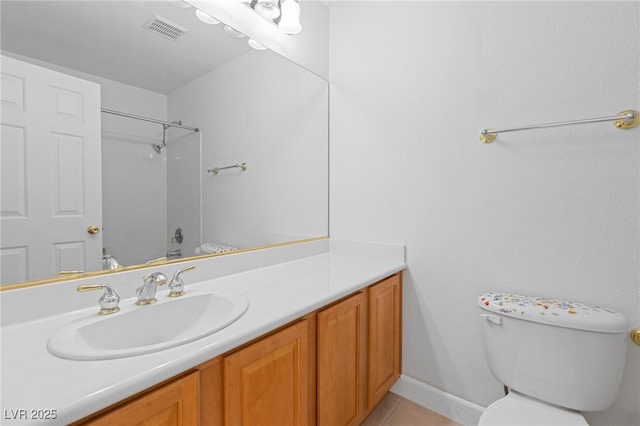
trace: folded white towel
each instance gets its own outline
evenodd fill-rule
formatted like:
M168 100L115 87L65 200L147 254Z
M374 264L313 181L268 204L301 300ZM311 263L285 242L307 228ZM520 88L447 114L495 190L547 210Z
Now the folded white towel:
M219 243L206 243L195 249L195 255L206 254L223 253L227 252L236 251L239 249L235 247Z

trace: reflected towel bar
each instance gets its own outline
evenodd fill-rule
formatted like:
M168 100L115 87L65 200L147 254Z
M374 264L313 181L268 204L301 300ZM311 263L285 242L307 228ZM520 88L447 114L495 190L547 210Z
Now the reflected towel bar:
M480 131L479 138L484 143L491 143L496 137L498 133L502 133L515 131L536 129L572 125L610 121L614 121L615 126L621 129L629 129L637 126L640 122L640 112L633 110L626 110L621 112L616 116L603 117L597 118L560 122L534 125L511 128L499 129L484 129Z
M241 168L243 172L247 170L247 163L245 162L241 164L237 164L223 167L215 167L212 169L208 169L207 172L212 173L216 175L222 170L234 168Z

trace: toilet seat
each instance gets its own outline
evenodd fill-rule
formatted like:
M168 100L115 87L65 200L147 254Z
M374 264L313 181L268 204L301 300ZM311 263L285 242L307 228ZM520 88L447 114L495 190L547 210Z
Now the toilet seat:
M481 416L479 421L478 426L516 425L525 426L550 426L554 425L571 426L588 426L588 424L580 412L558 407L522 395L512 390L508 395L496 401L487 407Z

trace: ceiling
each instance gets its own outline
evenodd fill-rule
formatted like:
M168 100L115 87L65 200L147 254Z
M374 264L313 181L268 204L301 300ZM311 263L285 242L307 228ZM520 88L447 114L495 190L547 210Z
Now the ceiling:
M322 3L329 8L333 7L334 6L343 2L345 0L326 0L320 2Z
M196 18L194 8L179 7L183 2L174 0L84 1L57 1L1 0L0 5L0 45L3 50L161 93L166 94L213 69L250 50L246 39L232 39L223 32L223 25L206 25ZM183 36L174 41L145 29L143 25L155 14L187 29Z

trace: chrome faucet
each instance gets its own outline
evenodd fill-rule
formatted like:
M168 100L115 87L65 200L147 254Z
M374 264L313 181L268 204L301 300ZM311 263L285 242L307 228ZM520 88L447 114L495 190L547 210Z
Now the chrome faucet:
M169 259L174 258L178 258L182 257L182 252L180 248L173 250L168 252L166 258Z
M171 281L169 285L169 292L168 297L177 297L181 296L185 294L184 289L184 282L182 281L181 274L184 272L189 271L195 269L195 265L191 265L180 270L176 272L173 276Z
M103 255L102 260L103 270L116 270L123 269L123 267L114 256L110 255Z
M76 288L78 292L85 292L87 291L103 289L104 291L103 295L99 299L98 303L100 308L99 315L105 315L117 312L120 310L119 305L120 298L116 292L108 285L101 285L80 285Z
M154 303L158 300L155 298L157 287L163 285L167 283L167 277L163 273L157 272L151 274L148 276L143 277L144 284L136 290L138 300L136 301L136 305L145 305Z

